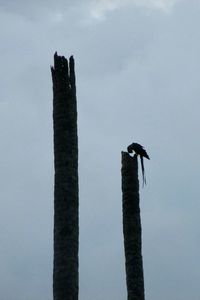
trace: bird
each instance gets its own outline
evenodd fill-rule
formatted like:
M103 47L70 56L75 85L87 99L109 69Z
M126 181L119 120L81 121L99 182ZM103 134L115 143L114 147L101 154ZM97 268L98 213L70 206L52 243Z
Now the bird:
M150 158L143 146L139 145L141 144L135 143L131 143L133 144L130 144L127 148L128 153L133 153L134 150L135 154L140 156L142 172L143 182L143 187L145 183L146 185L146 178L144 166L143 157L145 157L145 158L150 160Z

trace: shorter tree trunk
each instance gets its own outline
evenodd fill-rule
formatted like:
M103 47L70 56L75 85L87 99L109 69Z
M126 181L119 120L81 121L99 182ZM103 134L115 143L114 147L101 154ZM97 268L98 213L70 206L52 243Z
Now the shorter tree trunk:
M139 190L138 169L138 165L137 156L132 157L126 152L122 152L122 190L123 198L122 196L123 216L123 227L124 241L125 255L126 277L128 300L145 300L144 289L143 265L142 256L142 240L141 236L142 232L141 227L140 213L139 198Z

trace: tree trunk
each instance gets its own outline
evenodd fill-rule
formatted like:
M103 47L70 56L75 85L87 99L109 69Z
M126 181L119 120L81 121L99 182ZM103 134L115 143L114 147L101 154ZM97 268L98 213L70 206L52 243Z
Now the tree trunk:
M126 277L128 300L145 300L144 289L143 265L142 258L142 243L141 232L142 234L141 225L140 215L139 198L139 190L138 169L138 165L137 156L131 157L127 152L122 152L122 191L123 221L123 227L124 241L125 255Z
M78 199L78 148L77 125L77 114L76 91L75 81L74 60L71 56L68 63L64 56L59 56L55 52L54 59L54 67L51 67L53 86L53 116L54 138L54 165L55 171L54 194L54 253L53 276L53 300L78 300L78 246L79 242L78 238L79 234Z

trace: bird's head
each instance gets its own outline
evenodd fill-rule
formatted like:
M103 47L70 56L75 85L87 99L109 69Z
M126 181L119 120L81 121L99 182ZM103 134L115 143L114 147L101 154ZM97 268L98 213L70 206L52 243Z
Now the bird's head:
M132 153L133 152L132 145L132 144L128 146L127 149L128 153Z

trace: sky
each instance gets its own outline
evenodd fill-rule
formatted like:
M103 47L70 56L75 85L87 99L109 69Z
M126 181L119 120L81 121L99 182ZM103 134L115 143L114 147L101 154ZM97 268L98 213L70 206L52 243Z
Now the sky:
M199 198L200 142L199 135L200 87L199 83L200 73L200 0L98 0L50 1L0 0L0 134L1 138L0 175L1 184L0 195L0 296L2 300L52 300L53 224L53 156L52 85L50 69L55 51L68 58L71 54L75 58L78 110L80 213L80 300L126 300L126 289L122 227L121 176L121 154L132 141L144 145L151 159L145 162L147 185L140 189L145 290L146 300L199 300L200 263L198 259L200 246L199 219L200 202Z

